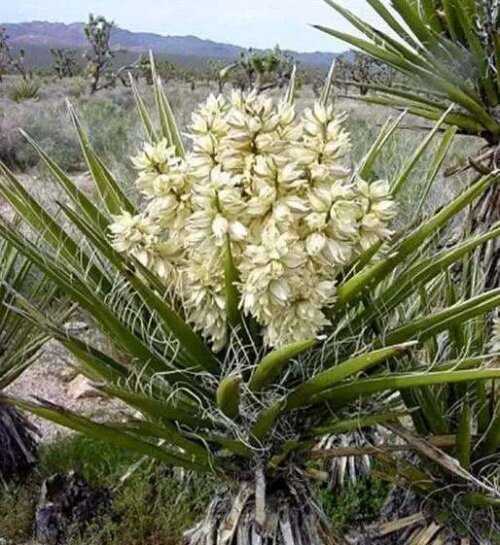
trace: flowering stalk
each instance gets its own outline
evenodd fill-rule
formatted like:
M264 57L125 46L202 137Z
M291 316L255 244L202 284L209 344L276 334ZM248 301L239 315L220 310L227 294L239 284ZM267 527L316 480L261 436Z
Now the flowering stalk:
M240 276L237 288L240 298L240 310L262 327L265 345L278 346L314 337L330 324L326 310L335 305L336 278L358 255L391 236L388 224L396 210L386 181L367 182L351 175L341 164L350 149L349 136L343 126L344 117L335 115L333 106L317 102L299 118L292 103L278 102L254 92L247 94L235 91L230 98L212 96L193 114L191 128L192 152L183 159L176 156L175 147L169 147L165 139L145 144L143 152L132 160L139 173L136 185L145 198L145 207L137 216L126 212L116 217L110 228L115 249L131 255L156 272L184 303L190 321L210 340L215 351L220 350L228 341L228 312L225 294L224 256L228 241L233 263Z

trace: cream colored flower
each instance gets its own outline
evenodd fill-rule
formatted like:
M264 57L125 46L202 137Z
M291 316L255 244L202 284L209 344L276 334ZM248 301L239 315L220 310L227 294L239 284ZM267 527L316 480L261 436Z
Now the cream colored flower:
M114 246L117 251L135 254L147 253L147 248L152 244L157 242L161 229L158 225L150 221L150 218L144 214L133 215L128 212L124 212L118 216L114 216L114 222L109 227L112 234L112 241ZM144 258L139 261L148 261Z
M120 215L114 217L114 222L109 226L113 246L117 251L128 254L136 259L143 265L151 270L168 283L175 281L177 276L176 267L182 261L183 247L175 240L163 240L163 228L147 214L132 215L126 211Z
M169 147L166 140L162 139L157 144L145 144L142 153L132 159L133 164L139 172L139 176L136 182L138 188L147 198L152 198L164 195L173 190L178 190L183 188L186 183L186 176L185 165L181 159L176 156L176 151L174 146Z
M188 321L210 341L214 350L222 349L228 338L226 311L224 266L228 241L234 264L240 274L241 311L261 325L264 342L270 346L278 346L318 335L329 323L326 310L335 305L335 284L338 273L364 250L391 237L388 224L395 214L395 206L387 182L352 179L342 162L350 147L349 136L333 107L317 103L298 117L293 106L283 101L277 103L263 94L234 91L229 100L211 95L193 114L190 130L191 148L185 159L179 158L165 140L144 146L144 151L133 160L138 173L137 185L148 201L138 216L122 213L110 227L112 244L119 251L133 256L163 279L183 304Z
M203 256L193 255L185 271L184 280L184 292L186 296L184 303L187 310L188 317L197 330L201 331L204 336L212 341L213 348L216 352L223 347L227 339L227 330L225 302L223 265L216 259L207 259Z
M377 243L386 240L392 235L392 231L388 227L388 222L396 215L396 206L391 196L388 182L384 180L374 182L370 184L363 180L358 179L356 184L360 197L360 205L362 206L363 212L360 229L360 238L359 242L362 250L367 250Z

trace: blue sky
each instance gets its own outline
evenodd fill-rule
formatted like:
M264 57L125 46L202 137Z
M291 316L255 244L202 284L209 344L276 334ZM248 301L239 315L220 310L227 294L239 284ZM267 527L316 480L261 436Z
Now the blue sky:
M136 31L143 31L174 35L194 34L200 37L246 46L271 47L277 43L286 48L305 51L323 50L336 51L344 49L342 44L310 27L311 23L330 25L343 30L349 28L323 0L13 0L0 0L0 22L20 22L34 20L58 21L66 23L85 20L89 12L104 15L112 19L121 27ZM359 14L371 15L365 0L340 0L345 6Z

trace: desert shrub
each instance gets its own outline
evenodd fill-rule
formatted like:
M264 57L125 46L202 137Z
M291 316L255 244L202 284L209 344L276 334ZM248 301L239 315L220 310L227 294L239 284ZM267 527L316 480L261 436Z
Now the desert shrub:
M10 166L22 170L26 170L39 164L38 156L19 133L20 127L35 136L61 165L65 169L71 171L81 170L83 166L79 144L71 128L67 111L66 98L79 98L82 90L82 84L79 78L72 80L66 80L60 85L44 90L38 101L15 102L8 98L0 98L0 159ZM84 120L91 129L91 137L98 151L111 162L128 163L123 161L131 147L137 144L139 138L135 116L132 115L133 103L128 91L120 92L116 91L101 94L97 100L84 98L77 101L81 108Z
M165 468L152 466L147 462L140 466L124 483L120 483L121 479L138 460L138 456L128 451L110 446L98 441L72 435L46 445L41 450L38 471L31 481L9 485L0 492L0 537L14 543L23 543L31 538L38 495L42 481L54 474L77 470L91 485L111 488L113 501L112 507L113 515L95 521L85 534L71 539L71 544L100 545L141 545L148 543L174 544L179 542L183 530L189 527L202 513L213 491L213 484L210 480L194 477L184 479Z
M34 510L36 505L37 483L33 481L22 486L18 484L16 485L3 486L0 490L0 543L3 539L8 543L23 543L31 537Z
M15 102L20 102L28 100L38 100L41 86L39 82L31 79L27 80L22 80L10 89L9 94L10 98Z
M362 523L366 524L376 520L387 498L389 490L389 486L385 483L370 476L361 479L355 483L350 483L345 487L340 490L333 490L330 488L320 488L319 493L320 500L326 513L331 520L334 527L341 531L347 531L349 527L353 525L357 526Z
M38 164L38 158L19 133L21 127L36 135L61 163L68 170L80 169L82 165L78 143L70 129L64 104L58 101L41 101L18 104L4 100L0 101L0 130L2 137L0 144L0 159L9 165L25 170Z
M48 80L39 91L39 101L14 102L10 96L11 91L23 83L20 78L12 78L0 91L0 159L9 166L21 170L27 170L39 165L39 158L18 131L22 128L35 137L63 168L69 171L77 171L84 169L79 144L69 123L66 100L68 99L80 109L85 126L89 128L89 135L95 148L115 170L126 186L133 176L132 165L128 158L131 149L135 149L144 138L139 126L130 89L119 87L101 91L98 96L90 97L86 94L86 83L83 78L75 77L56 82ZM196 89L192 94L188 89L188 83L173 81L169 87L172 98L172 106L178 115L180 127L186 129L194 106L206 97L208 89ZM145 83L140 89L145 95L147 104L153 104L153 96Z

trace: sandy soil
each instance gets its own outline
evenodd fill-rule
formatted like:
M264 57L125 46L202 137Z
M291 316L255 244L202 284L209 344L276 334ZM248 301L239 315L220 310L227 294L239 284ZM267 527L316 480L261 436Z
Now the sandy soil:
M90 394L76 399L72 394L71 383L78 374L74 367L76 363L72 355L57 341L49 341L41 351L36 363L32 366L13 384L7 389L8 393L23 398L40 398L100 421L111 419L118 419L126 414L124 406L120 403ZM35 423L39 430L42 442L47 442L69 433L68 430L50 422L33 416L29 416L30 420ZM81 336L92 342L96 342L96 334L88 330Z

